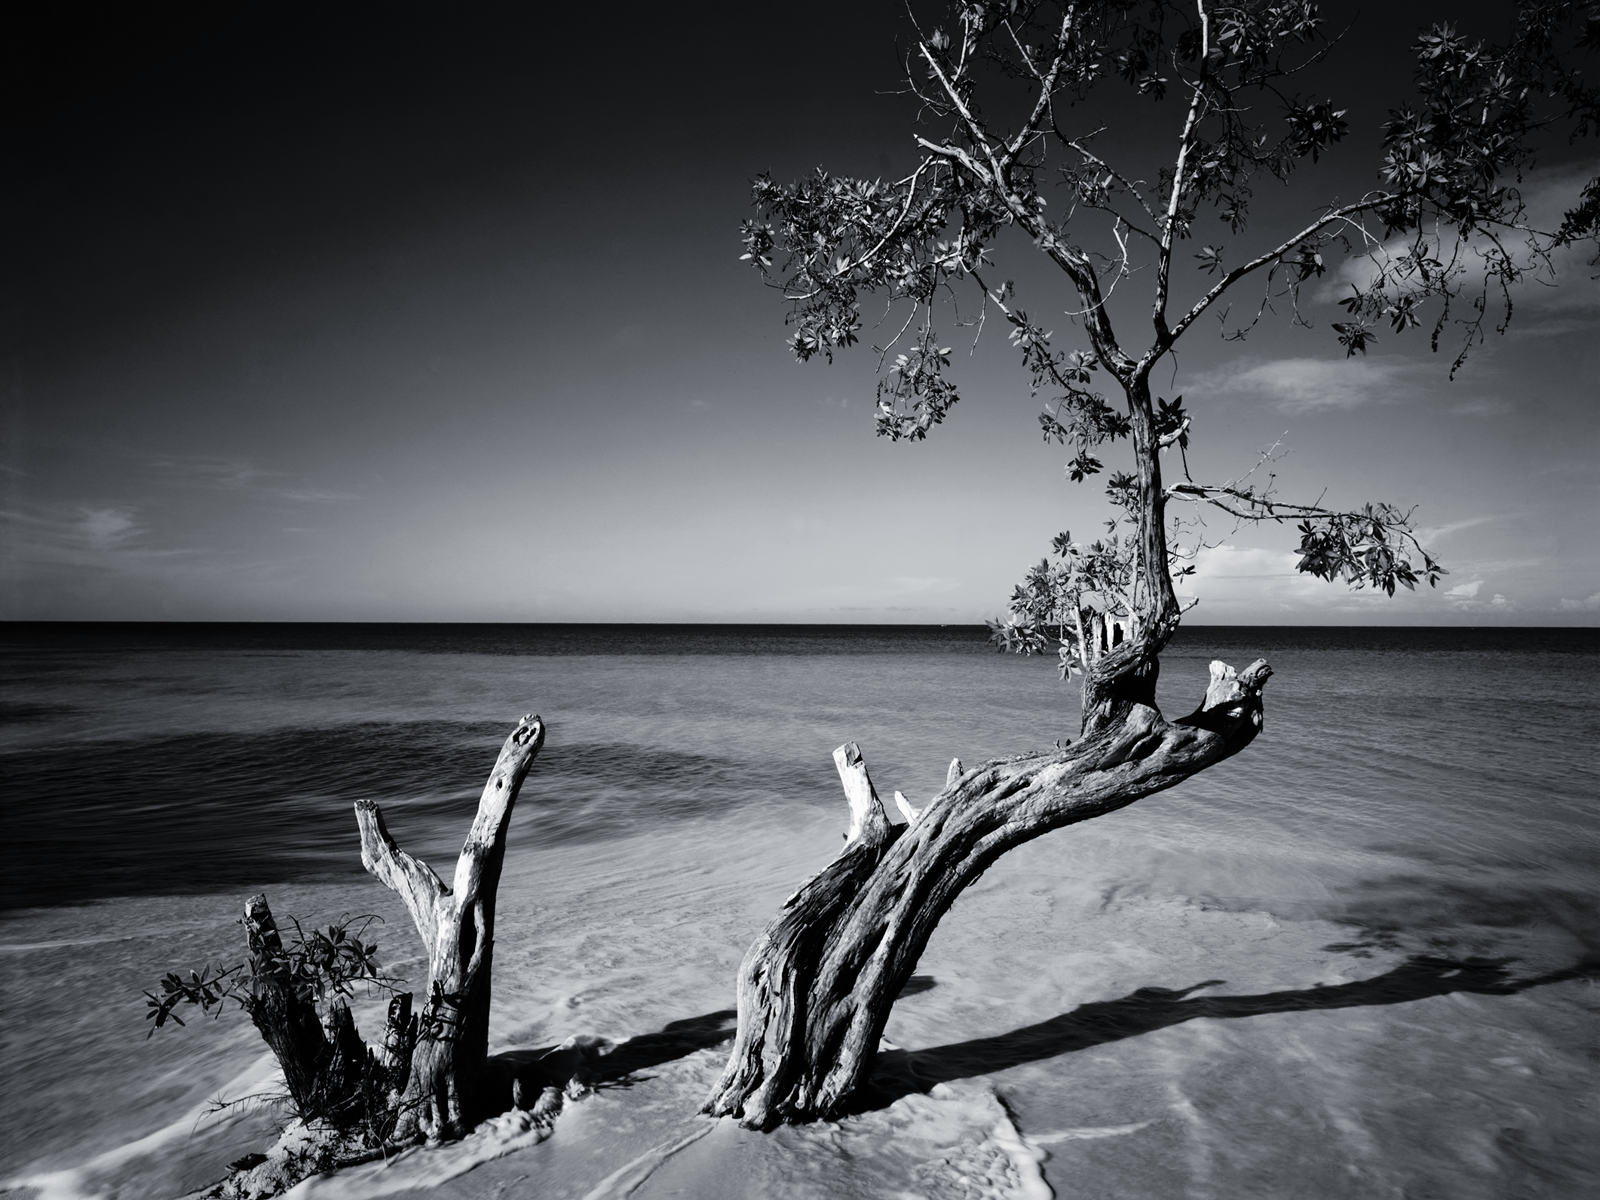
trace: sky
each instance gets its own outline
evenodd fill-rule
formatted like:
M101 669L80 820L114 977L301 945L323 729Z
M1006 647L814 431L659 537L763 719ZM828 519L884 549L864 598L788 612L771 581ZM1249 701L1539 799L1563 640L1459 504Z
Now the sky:
M972 623L1002 612L1011 586L1062 529L1087 536L1106 515L1099 489L1066 482L1063 449L1042 443L1024 372L996 331L949 330L965 398L925 444L873 437L874 328L832 365L791 361L781 303L738 258L752 175L900 175L914 166L915 105L896 92L907 21L899 4L656 7L650 12L338 4L68 7L6 17L7 173L0 356L0 619ZM1449 574L1437 589L1389 599L1296 575L1293 528L1209 523L1189 593L1196 624L1600 624L1600 284L1582 256L1566 256L1552 280L1520 288L1510 331L1489 337L1455 379L1419 333L1382 338L1367 357L1346 360L1327 327L1355 267L1337 267L1309 298L1310 331L1270 317L1242 344L1198 323L1157 390L1184 396L1195 420L1190 463L1199 479L1237 478L1274 445L1279 495L1345 507L1379 499L1409 508ZM1318 81L1348 110L1352 136L1282 190L1263 185L1250 242L1375 183L1377 127L1405 92L1407 42L1441 15L1491 29L1507 6L1403 3L1359 17L1354 6L1324 6L1335 22L1358 21ZM1103 109L1107 148L1155 163L1176 138L1178 105L1119 102ZM1554 215L1600 162L1593 140L1554 144L1523 183L1532 209ZM1071 296L1019 239L997 269L1017 279L1025 307L1072 347ZM1196 297L1206 277L1180 268L1180 287Z

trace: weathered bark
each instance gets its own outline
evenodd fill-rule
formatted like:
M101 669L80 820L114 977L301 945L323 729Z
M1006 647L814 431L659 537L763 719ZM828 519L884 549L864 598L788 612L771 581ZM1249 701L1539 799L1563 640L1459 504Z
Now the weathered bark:
M408 992L392 996L388 1007L385 1034L380 1060L387 1073L389 1086L398 1092L403 1090L409 1078L411 1062L417 1035L418 1019L412 1011L413 994Z
M851 743L834 754L852 810L851 830L841 855L794 893L746 954L738 978L739 1031L728 1064L703 1109L710 1114L735 1116L750 1128L839 1115L869 1076L892 1004L908 981L939 920L958 896L1002 854L1051 830L1111 812L1179 782L1243 749L1262 727L1261 689L1272 671L1260 660L1240 674L1216 661L1204 703L1191 715L1169 723L1154 706L1128 695L1146 685L1142 670L1128 689L1110 694L1079 742L1056 752L993 761L963 772L954 762L946 788L904 826L891 825L871 784L858 749Z
M458 859L452 886L447 888L430 867L402 851L387 831L378 805L366 799L356 803L364 867L404 900L427 950L430 973L429 992L418 1018L407 1083L402 1096L398 1137L420 1129L434 1137L457 1137L467 1132L483 1112L486 1099L481 1095L487 1052L495 902L511 813L525 775L543 743L545 728L538 716L525 717L508 738L484 788L474 823Z
M245 1009L280 1064L295 1111L303 1117L320 1116L331 1098L327 1070L333 1053L312 1000L298 994L289 980L281 939L265 895L259 893L247 900L243 917L252 961L251 993Z

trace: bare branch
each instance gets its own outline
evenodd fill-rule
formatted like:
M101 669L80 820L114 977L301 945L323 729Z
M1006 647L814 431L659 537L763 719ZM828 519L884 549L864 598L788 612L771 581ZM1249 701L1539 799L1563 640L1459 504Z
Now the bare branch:
M1210 49L1209 17L1205 9L1203 0L1195 0L1201 23L1200 76L1191 86L1192 93L1179 143L1179 148L1159 246L1155 295L1152 316L1156 329L1158 342L1170 342L1176 335L1168 332L1164 321L1170 280L1171 254L1177 227L1177 216L1185 185L1188 158L1196 125L1199 121L1204 98L1204 88Z
M1295 235L1281 242L1275 247L1227 273L1168 331L1158 330L1158 340L1170 345L1229 288L1239 280L1269 264L1276 263L1297 246L1305 242L1330 225L1346 220L1357 213L1371 210L1393 199L1389 193L1377 193L1327 213Z
M361 835L362 862L367 871L402 898L431 958L434 952L441 909L448 904L450 893L436 873L425 863L402 851L388 832L379 806L371 800L356 800L355 810Z

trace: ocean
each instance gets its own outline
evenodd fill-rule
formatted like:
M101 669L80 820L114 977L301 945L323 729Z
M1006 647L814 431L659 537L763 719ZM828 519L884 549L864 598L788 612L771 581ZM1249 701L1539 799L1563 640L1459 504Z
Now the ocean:
M419 940L397 899L362 871L352 801L377 799L398 842L448 876L497 748L523 712L540 712L550 730L516 808L500 891L490 1052L537 1049L583 1033L631 1046L637 1068L569 1106L547 1139L505 1117L463 1141L305 1182L297 1194L332 1198L877 1197L1572 1197L1600 1195L1600 687L1600 631L1184 627L1162 660L1161 708L1174 717L1199 703L1209 660L1271 662L1264 733L1238 757L1118 813L1045 836L1000 860L947 914L890 1021L871 1103L849 1118L757 1135L695 1114L726 1056L737 962L784 897L836 853L849 818L830 752L858 741L879 791L925 802L956 755L968 765L1077 736L1078 688L1057 680L1053 662L995 654L976 627L219 625L0 625L0 770L6 863L0 884L0 1187L48 1200L176 1198L220 1178L227 1161L270 1142L278 1123L271 1058L239 1012L145 1035L143 992L167 971L241 959L243 899L264 889L281 921L371 914L384 966L424 986ZM376 1038L381 999L357 1004L362 1031Z

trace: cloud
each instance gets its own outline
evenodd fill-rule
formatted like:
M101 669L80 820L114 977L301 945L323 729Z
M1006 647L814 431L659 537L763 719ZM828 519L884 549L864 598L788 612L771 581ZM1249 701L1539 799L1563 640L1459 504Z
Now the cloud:
M209 456L164 456L148 460L146 465L162 477L177 483L228 490L242 490L258 486L264 481L281 477L280 473L262 469L246 460Z
M76 558L129 548L146 532L133 507L121 506L57 505L44 508L0 510L0 521L13 554L42 554L46 557L68 556Z
M1581 600L1564 598L1560 599L1560 610L1565 611L1600 611L1600 592L1596 592Z
M149 529L132 505L58 504L43 506L22 506L0 511L0 542L8 575L17 579L40 572L89 569L98 573L139 569L157 560L169 560L187 552L154 548L145 543Z
M1180 598L1199 597L1203 611L1214 605L1225 611L1239 606L1265 611L1290 611L1336 607L1364 607L1376 599L1385 599L1381 593L1353 592L1340 585L1332 585L1295 569L1300 556L1293 551L1243 547L1226 544L1201 548L1193 561L1196 573L1177 582Z
M1477 599L1483 585L1483 579L1476 579L1470 582L1460 584L1444 592L1442 597L1450 603L1450 607L1457 611L1469 613L1509 613L1517 610L1517 605L1502 594L1496 592L1489 601L1481 601Z
M1332 360L1300 357L1253 363L1243 362L1225 370L1201 373L1190 390L1197 393L1238 396L1272 402L1282 413L1297 414L1332 409L1345 410L1372 404L1392 402L1407 390L1408 380L1417 376L1418 364L1365 358Z
M289 477L287 473L264 468L246 459L206 456L166 456L148 460L146 465L167 482L180 486L221 490L255 498L303 503L331 502L358 499L354 493L286 482Z
M1425 542L1434 542L1454 533L1488 523L1504 519L1509 514L1488 514L1435 526L1418 527L1416 537Z
M222 548L162 545L162 528L133 503L83 503L17 504L0 510L0 614L9 619L95 619L110 615L167 617L179 612L221 613L216 601L227 594L249 603L266 587L281 587L295 572L293 560L252 558L237 544Z
M1518 611L1518 605L1502 594L1495 593L1490 601L1484 602L1473 599L1457 600L1450 605L1455 610L1468 613L1493 613L1508 614Z
M1384 621L1403 616L1411 619L1430 613L1436 619L1448 612L1481 615L1508 615L1522 611L1517 601L1499 593L1480 600L1485 580L1495 572L1475 570L1471 579L1441 592L1420 585L1415 591L1398 591L1393 598L1374 588L1353 589L1338 581L1328 582L1297 571L1298 554L1291 550L1244 547L1226 543L1201 549L1193 561L1196 573L1176 582L1180 600L1199 598L1198 616L1201 620L1249 615L1251 619L1270 621L1276 613L1289 620L1299 614L1318 619L1314 614ZM1587 600L1564 605L1589 604ZM1599 593L1594 606L1600 608Z
M87 543L95 549L109 549L137 536L140 530L131 510L115 508L86 508L78 525Z
M1525 262L1529 272L1510 289L1519 314L1511 328L1524 335L1539 336L1578 328L1580 323L1552 316L1559 313L1600 313L1600 284L1590 263L1595 247L1581 244L1557 248L1544 256L1530 257L1517 237L1507 240L1502 233L1502 244ZM1548 232L1560 226L1564 212L1575 206L1584 183L1600 171L1600 161L1592 160L1559 168L1529 171L1519 189L1525 206L1524 220L1533 228ZM1316 301L1332 304L1351 296L1353 288L1368 288L1385 266L1411 247L1412 237L1399 236L1388 239L1369 253L1347 257L1315 292ZM1469 239L1459 260L1460 282L1470 300L1476 281L1481 285L1483 260L1489 241L1480 234ZM1488 324L1497 324L1501 318L1492 292ZM1443 253L1434 241L1434 253L1442 258L1451 250L1448 242Z

